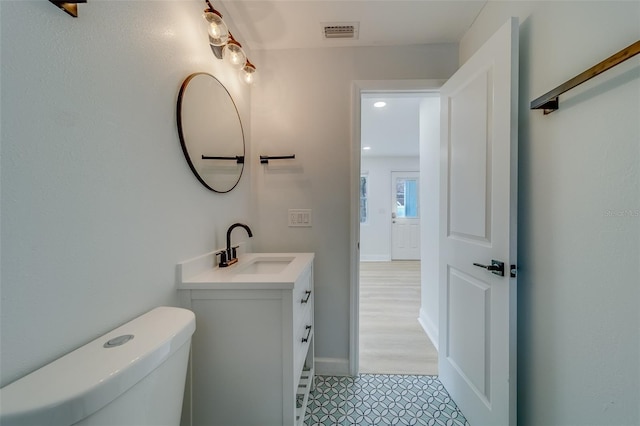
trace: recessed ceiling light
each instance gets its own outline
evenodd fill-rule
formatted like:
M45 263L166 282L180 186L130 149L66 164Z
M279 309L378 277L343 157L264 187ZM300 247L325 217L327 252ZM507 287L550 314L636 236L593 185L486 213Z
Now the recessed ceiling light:
M369 150L372 148L369 146L365 146L361 149L365 150Z
M386 106L386 102L382 101L378 101L378 102L373 103L374 107L378 108L382 108L382 107Z

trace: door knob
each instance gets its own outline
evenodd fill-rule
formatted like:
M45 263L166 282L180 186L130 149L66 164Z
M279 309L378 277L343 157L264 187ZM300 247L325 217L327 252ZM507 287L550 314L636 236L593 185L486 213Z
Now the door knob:
M478 263L473 263L474 266L480 267L486 269L496 275L503 276L504 276L504 262L501 262L496 260L492 260L490 265L485 265Z

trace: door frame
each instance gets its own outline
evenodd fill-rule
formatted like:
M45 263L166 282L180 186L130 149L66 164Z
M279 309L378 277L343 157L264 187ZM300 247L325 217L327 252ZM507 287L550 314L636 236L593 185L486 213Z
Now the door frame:
M360 176L361 168L361 93L366 92L414 92L439 93L440 88L446 80L436 79L418 79L414 80L360 80L352 82L351 105L352 103L351 132L350 187L350 311L349 338L349 374L354 377L359 371L359 251L360 229L359 204Z

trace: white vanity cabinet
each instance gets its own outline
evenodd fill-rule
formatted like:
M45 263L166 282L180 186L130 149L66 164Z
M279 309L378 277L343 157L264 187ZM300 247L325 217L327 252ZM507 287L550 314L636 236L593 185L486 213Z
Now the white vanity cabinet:
M240 257L238 273L221 271L234 277L218 281L205 273L184 279L180 285L182 304L193 311L196 317L196 331L193 336L190 375L190 424L194 426L233 425L258 426L302 425L314 374L314 320L313 253L278 254L282 259L296 258L284 270L276 273L265 267L263 272L257 267L248 275L239 270L251 260Z

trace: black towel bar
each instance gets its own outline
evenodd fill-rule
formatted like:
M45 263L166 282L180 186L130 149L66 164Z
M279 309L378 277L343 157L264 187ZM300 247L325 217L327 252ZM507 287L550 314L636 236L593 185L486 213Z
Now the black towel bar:
M277 156L272 156L260 155L260 163L263 164L268 164L269 160L278 159L295 159L295 155Z
M244 156L235 156L231 157L217 156L208 156L202 155L202 159L204 160L205 159L210 160L208 159L217 160L231 160L235 161L239 164L243 164L244 162Z

